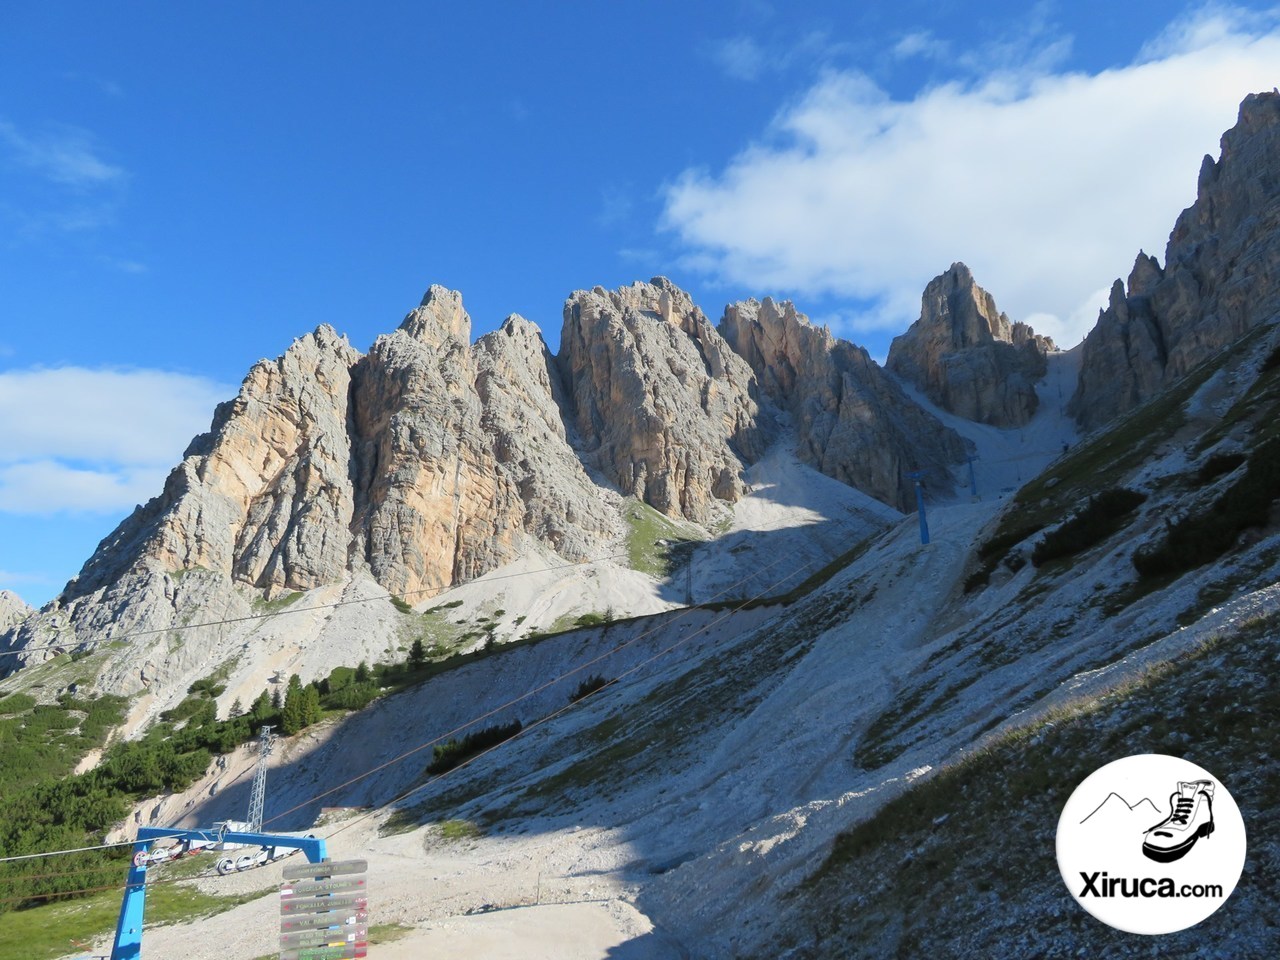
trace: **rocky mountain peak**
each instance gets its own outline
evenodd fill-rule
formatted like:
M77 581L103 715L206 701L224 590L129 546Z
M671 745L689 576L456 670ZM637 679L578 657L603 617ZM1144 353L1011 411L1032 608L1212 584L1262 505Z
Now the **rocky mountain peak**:
M1178 217L1167 244L1163 269L1153 257L1139 253L1126 288L1117 280L1110 300L1084 344L1080 380L1068 410L1087 428L1095 428L1138 405L1253 328L1280 315L1280 180L1274 173L1280 166L1280 91L1250 95L1242 102L1236 125L1222 136L1219 160L1206 156L1199 172L1196 201Z
M886 368L911 383L942 408L966 418L1003 427L1022 426L1033 416L1038 402L1034 386L1046 373L1046 354L1055 347L1049 338L1038 335L1025 323L1013 324L997 307L993 296L977 284L969 267L958 261L927 285L922 297L921 316L905 333L893 339Z
M402 322L399 329L409 334L412 338L429 346L441 346L450 340L466 345L470 343L471 321L463 307L461 293L438 285L432 285L422 299L420 306L408 314Z
M910 509L913 493L906 472L921 469L929 471L931 488L938 493L952 492L950 465L966 454L961 438L911 401L862 348L833 337L826 328L818 328L790 302L746 300L728 306L718 328L728 345L751 366L765 396L792 415L800 458L823 472L900 509Z
M922 295L922 312L918 323L928 335L945 339L952 350L961 350L997 341L1012 342L1011 325L1008 317L997 309L993 296L978 285L969 267L962 262L956 262L946 271L929 282Z
M761 425L751 369L724 341L685 292L663 277L614 290L577 291L566 301L558 362L567 388L568 413L585 449L607 478L625 494L637 496L661 512L702 522L714 517L717 502L735 502L745 491L741 471L764 452L768 427Z
M0 633L4 633L36 612L30 607L16 594L7 590L0 590Z

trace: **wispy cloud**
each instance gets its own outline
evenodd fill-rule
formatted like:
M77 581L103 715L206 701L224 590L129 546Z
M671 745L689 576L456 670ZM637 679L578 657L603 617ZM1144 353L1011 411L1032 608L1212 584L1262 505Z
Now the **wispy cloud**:
M922 286L956 259L966 261L1004 309L1017 319L1033 317L1064 346L1077 342L1092 323L1099 289L1127 270L1139 248L1160 254L1177 213L1193 199L1200 157L1214 148L1246 93L1275 86L1280 34L1274 22L1218 7L1168 27L1133 64L1091 75L1057 70L1068 41L1044 25L1030 54L991 57L983 75L923 90L910 99L895 99L866 74L850 70L828 71L799 100L782 111L760 142L745 147L722 171L688 170L666 188L664 223L685 247L685 265L720 280L798 295L835 295L873 304L857 316L843 315L843 325L903 329L918 313Z
M768 66L765 51L757 41L748 36L738 36L714 41L709 48L711 58L719 67L724 74L732 79L747 81L757 80Z
M812 73L818 72L851 55L854 49L853 45L835 40L824 30L811 30L783 39L772 38L767 44L745 34L716 40L706 45L705 52L729 79L748 82L802 68Z
M0 120L0 142L14 160L46 179L59 184L78 187L94 186L119 180L125 175L123 169L104 160L91 134L77 127L61 126L36 134L23 132L10 122Z
M125 92L123 85L112 79L96 75L71 71L62 74L65 80L89 85L105 96L113 98L118 98L124 96Z
M601 188L600 207L596 219L599 225L608 227L624 222L630 218L635 205L630 184L622 184L608 183Z
M17 584L56 585L57 581L47 574L41 573L13 571L0 568L0 583Z
M0 466L0 511L11 513L45 515L67 512L114 512L144 502L161 491L167 470L159 467L107 467L85 468L48 460Z
M922 58L930 60L940 60L949 53L950 47L947 42L936 37L930 31L915 31L907 34L900 38L892 49L893 56L898 59Z
M121 272L131 274L143 274L149 271L148 265L140 261L108 255L101 255L100 260L107 265Z
M66 512L108 512L126 509L159 493L167 470L177 463L190 438L208 428L216 403L234 394L234 388L200 377L155 370L113 371L70 367L0 372L0 511L22 514L48 514Z

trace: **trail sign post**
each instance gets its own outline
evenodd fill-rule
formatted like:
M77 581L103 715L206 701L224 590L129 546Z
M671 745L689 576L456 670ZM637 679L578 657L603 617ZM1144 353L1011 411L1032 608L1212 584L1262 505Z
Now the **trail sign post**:
M368 956L368 908L366 880L367 860L348 860L304 864L283 868L280 892L280 960L352 960Z

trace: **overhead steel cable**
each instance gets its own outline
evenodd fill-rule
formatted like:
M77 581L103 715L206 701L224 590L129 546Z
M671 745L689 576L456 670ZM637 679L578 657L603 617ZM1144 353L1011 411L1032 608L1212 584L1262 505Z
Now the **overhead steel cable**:
M607 658L657 631L686 617L698 607L687 607L666 624L652 627L633 638L596 657L485 713L372 769L307 800L264 821L264 826L300 808L367 777L466 729L478 723ZM49 851L10 857L0 857L0 863L18 861L132 845L136 841L122 841L68 850ZM705 602L712 602L780 563L787 555L783 555L762 568L728 586ZM773 588L773 584L761 594L745 602L759 601ZM810 561L796 571L805 569L816 561ZM564 566L578 566L583 564L570 564ZM524 574L513 574L508 576L519 576Z
M530 723L499 743L485 749L398 796L384 803L380 807L344 824L325 839L330 839L390 806L400 803L413 794L433 784L454 771L462 768L518 738L529 731L552 720L603 690L615 685L624 678L636 672L745 609L752 603L814 564L816 560L802 565L786 577L770 585L764 593L755 598L746 600L720 617L706 624L657 653L624 671L603 686L580 699L573 701Z
M21 855L0 857L0 863L13 862L43 858L52 856L67 855L108 849L125 846L130 846L136 841L120 841L70 849L40 852ZM155 839L165 839L165 837L159 837ZM175 837L180 835L174 833Z
M628 640L504 703L434 738L424 742L363 773L287 809L264 821L264 826L314 802L368 777L467 729L614 655L620 651L678 622L691 614L697 607L686 607L670 620L645 630ZM706 602L712 602L787 559L785 554L763 567L725 588ZM777 584L772 584L760 594L743 603L757 602L765 597ZM809 561L795 572L811 566L817 561Z
M167 627L133 631L99 639L83 640L76 639L54 644L36 645L1 651L0 655L19 655L40 650L65 649L109 643L157 634L166 634L275 618L292 614L318 611L356 604L386 601L388 597L375 596L347 599L304 607L288 607L271 612L190 624L180 624ZM455 589L481 582L485 583L534 575L626 558L627 554L618 554L544 568L477 579L444 587L434 587L405 592L401 598L423 594L437 596Z
M264 825L392 765L488 717L510 705L519 702L599 661L680 620L697 608L686 608L679 615L661 627L655 626L605 653L474 719L450 732L426 742L347 781L264 821ZM815 559L801 565L757 594L742 601L723 614L623 672L600 689L605 689L727 620L733 615L767 598L773 590L815 564ZM382 804L376 809L344 824L328 836L332 838L394 804L466 766L533 729L559 716L582 701L576 701L565 705L534 721L500 743L491 746L406 792ZM0 898L0 903L33 901L113 890L125 890L130 884L123 883L17 897ZM712 596L711 602L783 561L785 555ZM137 841L125 841L74 851L52 851L13 859L23 859L133 844ZM195 878L175 877L147 880L148 885L159 883L172 883Z

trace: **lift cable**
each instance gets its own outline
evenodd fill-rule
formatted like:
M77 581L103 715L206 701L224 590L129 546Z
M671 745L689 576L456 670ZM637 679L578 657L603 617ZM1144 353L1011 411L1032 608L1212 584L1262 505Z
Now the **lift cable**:
M616 647L473 719L449 732L419 745L341 784L263 821L265 825L392 765L515 704L685 618L698 607L688 607L667 623L650 628ZM722 615L621 674L605 687L612 686L620 680L723 622L733 615L766 598L774 589L815 564L817 560L810 560L753 596L742 601ZM488 748L412 789L405 794L382 804L379 808L343 825L330 836L335 836L378 812L474 761L530 730L560 715L581 701L574 701L533 722L505 740ZM0 899L0 903L30 901L127 888L127 883ZM0 863L136 845L135 839L68 850L50 851L0 859ZM758 578L761 573L774 567L785 558L786 554L732 584L705 602L713 602L747 581ZM147 881L151 883L169 883L194 878L177 877ZM8 882L38 878L18 876L0 878Z
M319 611L355 604L386 601L388 597L365 597L348 599L302 607L289 607L272 612L190 624L179 624L164 628L156 628L127 632L99 639L83 640L76 639L59 643L25 647L0 651L0 656L20 655L34 651L56 649L62 650L84 646L92 646L151 635L173 633L209 627L214 627L275 618L290 614ZM489 577L484 583L533 575L620 559L628 559L625 553L544 568ZM437 596L458 588L479 582L479 578L447 586L425 588L405 592L402 598L422 594Z

